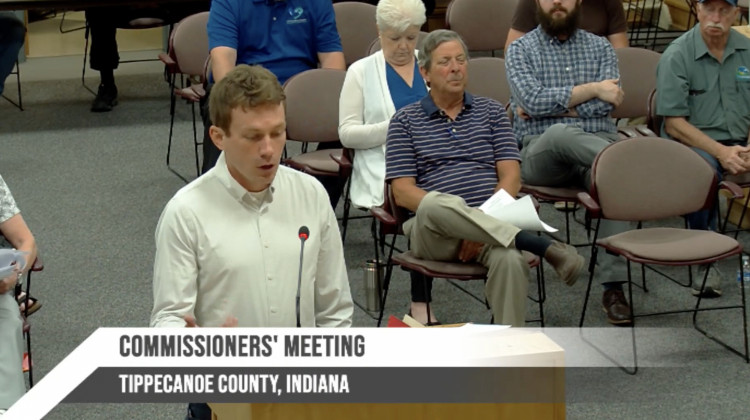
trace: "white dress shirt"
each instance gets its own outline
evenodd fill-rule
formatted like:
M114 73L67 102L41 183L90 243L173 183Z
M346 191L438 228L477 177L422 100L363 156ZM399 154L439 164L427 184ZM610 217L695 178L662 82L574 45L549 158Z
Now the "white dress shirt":
M301 323L303 327L350 327L353 308L338 226L326 192L320 183L312 177L283 166L279 167L271 186L262 193L249 193L229 174L223 152L215 167L177 192L165 207L156 229L156 253L154 267L154 306L151 318L151 327L181 327L185 325L184 315L193 315L201 327L220 327L229 316L237 317L239 327L296 327L296 297L300 250L299 228L305 224L311 233L305 244L301 291Z

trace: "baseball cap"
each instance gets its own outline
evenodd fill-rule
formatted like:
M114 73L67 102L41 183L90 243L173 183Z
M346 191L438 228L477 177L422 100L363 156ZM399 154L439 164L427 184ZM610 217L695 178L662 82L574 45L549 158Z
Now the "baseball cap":
M737 6L738 5L737 0L723 0L725 1L731 5L733 6ZM703 3L707 1L708 0L698 0L699 3Z

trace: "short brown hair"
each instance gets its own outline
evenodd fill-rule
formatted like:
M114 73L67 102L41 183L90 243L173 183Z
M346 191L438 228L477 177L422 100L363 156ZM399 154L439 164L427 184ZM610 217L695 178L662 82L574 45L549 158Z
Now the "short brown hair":
M263 67L258 65L249 66L244 64L237 66L232 70L211 89L209 101L209 111L212 124L220 128L229 134L229 127L231 123L231 114L233 109L240 107L247 109L269 104L280 104L286 99L283 89L275 75Z

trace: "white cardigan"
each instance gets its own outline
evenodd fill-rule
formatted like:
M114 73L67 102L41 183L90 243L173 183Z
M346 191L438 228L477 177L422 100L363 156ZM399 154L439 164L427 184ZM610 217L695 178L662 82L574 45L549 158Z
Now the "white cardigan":
M377 52L354 63L348 69L341 93L339 105L339 124L338 131L340 140L345 147L355 149L351 184L350 199L355 206L361 208L369 208L380 205L384 202L385 162L385 145L389 123L395 109L387 83L386 64L382 50Z

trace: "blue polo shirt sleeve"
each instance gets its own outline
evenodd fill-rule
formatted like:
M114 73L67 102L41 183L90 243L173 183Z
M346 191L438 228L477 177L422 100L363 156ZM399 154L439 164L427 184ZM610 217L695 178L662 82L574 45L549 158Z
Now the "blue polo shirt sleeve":
M499 102L492 101L490 108L489 123L490 121L492 136L492 144L495 161L510 160L514 160L521 161L520 153L518 147L518 143L513 133L511 125L504 108Z
M402 109L393 116L389 125L386 142L386 180L389 181L393 179L408 177L417 178L416 156L412 136L410 132L407 116Z
M617 58L614 49L610 43L601 38L602 44L599 56L601 57L599 67L597 81L613 79L619 79L619 71ZM576 106L576 110L579 116L583 118L591 118L608 116L614 108L613 105L598 98L594 98Z
M211 5L209 19L207 25L207 31L209 39L209 51L217 47L229 47L237 50L239 45L240 10L239 6L239 2L231 0L212 0Z
M329 0L315 0L316 22L315 26L316 30L315 36L316 44L316 51L320 53L337 52L343 51L339 34L338 33L335 20L335 15L333 7L333 3Z
M682 117L688 117L690 113L688 101L689 91L689 84L685 60L680 50L675 46L670 46L663 54L659 61L657 68L656 113L661 116Z

